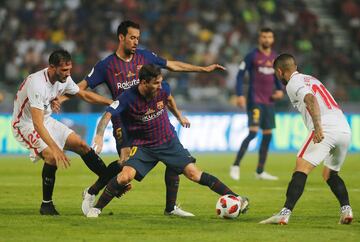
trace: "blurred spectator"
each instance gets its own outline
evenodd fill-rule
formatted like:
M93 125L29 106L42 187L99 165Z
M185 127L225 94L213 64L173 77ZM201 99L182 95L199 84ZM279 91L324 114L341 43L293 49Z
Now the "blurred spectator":
M332 85L339 101L353 100L360 95L355 95L348 91L349 87L359 87L360 71L358 67L360 63L360 8L359 1L353 0L338 1L334 0L322 0L333 4L325 4L342 11L338 19L347 26L357 47L356 51L350 48L336 49L334 45L334 37L331 31L331 26L319 26L317 16L309 10L303 0L244 0L240 1L222 0L170 0L166 1L156 0L151 1L139 0L95 0L91 1L77 0L51 1L47 0L3 1L0 7L0 78L7 92L15 93L17 87L28 74L46 65L48 54L56 48L64 48L72 53L74 65L72 77L78 82L91 71L90 69L97 61L115 50L117 41L116 30L119 23L126 18L140 23L142 34L142 45L169 59L176 59L200 65L218 62L229 68L227 73L215 73L211 75L198 75L171 73L166 73L164 78L171 79L174 95L181 97L181 104L192 108L196 102L204 101L209 105L221 104L225 107L234 91L234 74L241 60L250 49L256 46L256 35L260 27L267 26L275 29L276 39L276 49L280 52L289 52L295 55L299 61L299 66L303 73L310 72ZM81 106L76 102L64 107L65 111L97 111L91 107Z

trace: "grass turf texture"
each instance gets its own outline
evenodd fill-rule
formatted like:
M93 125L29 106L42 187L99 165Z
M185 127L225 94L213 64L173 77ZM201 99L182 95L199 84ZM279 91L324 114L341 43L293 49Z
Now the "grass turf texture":
M216 176L235 191L250 198L251 207L248 213L234 220L226 220L218 218L215 213L215 205L219 196L207 188L191 182L181 175L178 200L184 209L195 214L193 218L168 217L163 215L165 201L164 166L160 164L140 183L134 181L132 190L123 197L112 201L98 219L86 219L81 212L81 193L95 178L78 157L72 157L72 166L67 170L58 170L54 195L54 202L61 216L55 217L39 216L39 208L41 200L41 175L42 163L32 164L27 157L1 157L0 168L0 241L158 241L287 241L359 241L360 231L360 179L359 175L360 166L358 154L349 155L341 173L347 185L355 217L352 225L338 225L339 213L339 205L326 183L321 178L321 167L316 168L308 178L304 193L297 205L287 226L261 225L257 222L279 211L284 202L287 185L290 180L295 161L295 154L270 154L266 171L279 176L280 181L260 181L254 179L254 172L257 160L257 154L247 154L241 168L241 180L237 182L229 179L228 172L235 154L198 154L197 162L200 168ZM116 157L104 156L107 164Z

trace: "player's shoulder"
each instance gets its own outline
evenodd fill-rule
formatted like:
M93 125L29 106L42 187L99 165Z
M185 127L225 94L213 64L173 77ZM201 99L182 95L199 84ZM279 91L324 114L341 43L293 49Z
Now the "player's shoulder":
M49 80L47 73L46 74L47 68L45 68L43 69L38 71L31 74L26 78L29 80L31 80L32 86L41 88L43 84L47 81L49 81L48 78Z
M107 65L111 62L113 62L117 57L115 53L113 53L101 59L101 60L96 64L105 66Z

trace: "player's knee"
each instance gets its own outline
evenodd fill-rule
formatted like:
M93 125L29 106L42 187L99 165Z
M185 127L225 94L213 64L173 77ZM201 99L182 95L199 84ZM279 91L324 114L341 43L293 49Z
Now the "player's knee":
M82 155L84 155L88 153L91 149L85 141L81 139L79 142L78 149L79 149L79 153Z
M326 182L333 176L338 176L338 172L330 169L324 169L323 174L322 173L324 181Z
M184 174L187 178L191 180L191 181L198 182L200 181L201 173L201 171L192 163L187 166L186 166L184 170Z
M117 179L118 183L121 184L127 184L131 182L134 179L136 172L132 167L125 166L122 171L122 172L118 174Z
M50 150L46 149L42 152L41 151L41 155L45 163L50 164L48 165L56 166L56 162L55 157L54 157L52 152Z

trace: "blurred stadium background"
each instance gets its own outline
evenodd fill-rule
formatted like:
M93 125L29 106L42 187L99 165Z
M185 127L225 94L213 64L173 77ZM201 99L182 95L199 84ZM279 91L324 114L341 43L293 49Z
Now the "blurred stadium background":
M121 21L128 19L141 23L141 45L168 59L176 59L200 65L219 63L227 67L227 71L208 74L165 73L166 79L170 82L175 97L180 108L188 112L205 112L221 119L221 115L230 113L227 117L233 120L234 112L243 113L234 105L235 79L240 61L251 49L257 46L257 32L260 27L267 26L273 28L276 34L276 40L274 48L277 52L290 52L296 56L300 70L305 73L311 74L323 81L345 112L353 114L349 119L354 119L352 124L356 143L354 150L360 150L360 119L359 115L360 85L360 0L236 0L181 0L153 0L149 1L133 0L64 0L58 1L46 0L2 1L0 8L0 98L0 123L2 135L0 144L2 152L14 146L21 150L11 140L11 132L5 134L9 117L12 111L13 99L18 86L27 75L46 66L49 53L59 46L72 52L74 65L72 73L73 79L77 82L83 79L95 63L115 50L117 46L116 28ZM63 112L84 113L101 112L104 108L73 100L63 105ZM299 140L295 140L295 147L286 147L285 151L294 151L301 144L304 135L303 126L295 126L291 115L282 117L290 121L289 131L298 133ZM286 113L293 111L287 98L275 104L277 111ZM236 150L241 140L235 137L227 137L232 145L231 150ZM86 127L79 126L77 131L91 138ZM246 127L245 115L236 129L240 130ZM106 88L100 86L96 91L107 96ZM65 116L65 121L72 124L76 118L72 120ZM209 124L208 134L213 126ZM200 125L205 122L201 118ZM80 125L83 118L79 117ZM285 139L283 143L290 142Z

